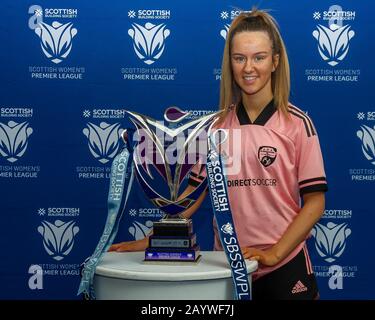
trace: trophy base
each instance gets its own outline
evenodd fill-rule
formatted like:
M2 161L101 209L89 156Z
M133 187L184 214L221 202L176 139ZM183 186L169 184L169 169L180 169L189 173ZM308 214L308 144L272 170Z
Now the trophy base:
M197 244L190 248L154 248L150 247L146 249L145 254L145 261L157 261L184 262L186 261L191 262L195 262L200 256L200 248Z
M158 265L169 265L173 264L175 266L197 265L201 261L202 255L199 255L197 259L194 261L189 261L167 260L146 260L146 259L142 261L143 264Z
M192 219L168 218L153 223L153 234L149 238L149 246L145 251L145 262L153 261L154 262L178 263L195 262L200 258L200 248L196 241L196 236L193 232Z

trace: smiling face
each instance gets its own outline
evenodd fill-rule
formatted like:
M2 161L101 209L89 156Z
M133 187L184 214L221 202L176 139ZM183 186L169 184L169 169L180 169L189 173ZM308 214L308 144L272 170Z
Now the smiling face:
M243 98L260 97L266 100L272 99L271 74L277 68L279 55L273 55L272 43L266 31L246 31L235 34L232 40L231 53L231 62L233 77L235 81L241 90Z

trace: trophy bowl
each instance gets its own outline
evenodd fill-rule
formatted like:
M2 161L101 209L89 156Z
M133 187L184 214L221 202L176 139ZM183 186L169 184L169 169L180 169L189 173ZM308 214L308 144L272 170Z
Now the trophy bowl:
M134 147L133 153L136 177L147 198L166 215L160 220L153 223L153 233L149 238L149 245L145 252L145 262L164 262L168 261L181 262L197 262L200 258L200 248L197 242L196 235L193 231L193 224L191 219L185 219L181 215L184 211L191 207L208 186L205 178L190 193L185 194L182 186L189 176L191 169L197 164L200 159L204 159L207 153L207 133L216 116L216 112L187 122L186 119L189 114L176 107L170 107L165 111L164 116L165 121L158 121L144 115L131 111L127 111L133 124L137 127L133 137Z

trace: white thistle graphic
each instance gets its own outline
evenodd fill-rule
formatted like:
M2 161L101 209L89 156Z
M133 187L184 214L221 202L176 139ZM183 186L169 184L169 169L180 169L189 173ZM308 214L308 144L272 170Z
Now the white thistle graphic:
M129 36L133 39L133 45L136 55L145 63L149 65L154 63L157 59L158 60L163 53L165 48L165 40L170 34L170 30L166 29L166 24L155 25L151 23L147 22L144 27L136 23L132 24L133 29L129 29L128 32Z
M330 263L334 261L341 256L345 249L346 245L346 241L347 237L351 234L351 230L346 223L338 224L338 225L332 222L328 222L326 226L318 223L315 225L312 231L312 234L315 238L315 247L320 256L326 261Z
M7 125L0 122L0 154L8 160L8 161L13 163L23 156L27 148L29 136L33 133L33 129L29 125L27 122L18 123L13 121L9 121Z
M362 142L362 151L367 160L369 160L374 166L375 164L375 125L373 129L365 125L361 125L361 130L357 130L357 136Z
M83 129L83 134L87 137L89 149L93 156L100 162L104 164L111 160L117 153L120 145L119 141L120 135L123 130L124 129L120 129L120 123L108 124L102 121L99 126L92 123L88 123L86 128Z
M318 42L318 49L319 53L323 60L327 62L330 66L335 66L344 59L347 54L349 50L349 41L354 37L355 33L353 30L350 30L351 25L341 26L341 27L335 24L331 24L329 28L322 25L318 25L316 30L312 33L314 37Z
M42 221L42 225L37 228L38 232L42 235L43 239L43 244L46 251L52 258L58 261L62 260L66 256L70 253L73 247L74 243L74 239L75 235L79 232L79 227L75 225L75 221L65 222L57 220L53 224L47 221Z
M57 64L64 60L69 54L72 48L72 39L77 33L77 29L73 27L73 23L70 22L65 24L62 24L56 21L54 21L51 26L41 21L35 29L35 32L39 37L41 41L41 47L46 57L50 59L53 63Z

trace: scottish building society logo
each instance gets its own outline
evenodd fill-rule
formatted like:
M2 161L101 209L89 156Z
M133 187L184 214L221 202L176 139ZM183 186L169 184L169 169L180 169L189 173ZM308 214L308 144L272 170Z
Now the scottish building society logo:
M346 245L346 241L348 237L351 233L351 229L349 228L347 223L336 224L332 222L328 222L326 226L319 223L315 225L312 231L312 234L315 238L315 247L318 253L326 262L330 263L334 261L342 255L345 249Z
M33 133L33 129L30 127L28 122L24 122L18 123L14 121L9 121L8 124L0 123L0 154L7 160L12 163L13 163L23 156L26 151L28 144L28 140L29 136Z
M53 224L47 221L42 221L42 223L37 229L43 238L43 245L47 253L55 260L60 261L70 253L73 248L74 242L74 238L79 231L79 227L75 225L75 221L64 222L60 220L56 220Z
M372 128L368 126L364 125L361 125L361 129L357 131L357 137L361 140L362 144L362 150L363 154L367 160L369 160L374 166L375 164L375 126Z
M350 40L354 37L355 33L348 24L344 26L343 21L346 20L354 20L355 16L355 11L343 11L341 6L337 5L332 5L329 10L322 13L318 12L314 12L313 16L315 20L323 19L324 20L328 20L328 27L321 24L317 24L317 29L313 31L312 35L318 41L318 51L322 59L327 62L331 66L335 66L343 60L348 53L349 49Z
M117 153L120 145L120 136L123 129L120 128L120 123L110 124L103 122L100 123L99 126L89 122L87 123L87 127L83 129L83 134L87 137L89 149L91 153L96 159L103 164L105 164L111 160Z
M158 25L154 25L153 23L148 22L143 26L136 23L132 23L132 28L128 30L128 35L132 38L133 42L133 47L136 54L145 64L150 65L160 58L164 51L165 47L165 42L166 38L170 35L170 30L166 28L166 24L163 23Z
M43 12L42 6L34 5L29 8L29 13L33 15L29 18L29 28L34 31L39 38L42 51L51 62L58 64L67 58L72 49L72 40L76 35L78 31L73 26L73 22L68 22L64 24L54 20L50 25L43 21L43 17L58 18L66 18L75 17L77 14L77 9L45 9Z

